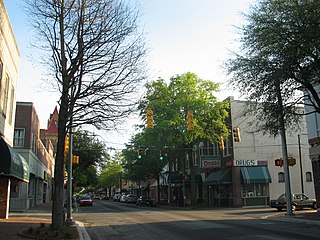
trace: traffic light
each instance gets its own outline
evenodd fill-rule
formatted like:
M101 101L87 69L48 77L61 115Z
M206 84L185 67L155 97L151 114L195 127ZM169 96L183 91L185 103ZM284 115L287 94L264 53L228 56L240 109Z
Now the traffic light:
M64 153L68 153L69 151L69 137L67 134L65 138Z
M224 141L222 136L220 136L218 140L218 142L220 150L222 150L223 151L225 147L224 146Z
M296 159L292 157L288 157L288 165L290 166L294 166L296 163Z
M192 110L188 110L187 117L187 130L189 131L193 131L194 129L194 123L193 114Z
M79 163L79 156L74 155L73 157L72 155L72 164L74 165L78 165Z
M234 141L237 142L241 142L240 133L240 129L238 126L233 129L234 137Z
M159 157L160 160L164 160L167 155L163 150L160 150Z
M282 167L283 165L283 159L281 158L279 159L275 159L275 166L277 166Z
M147 128L153 128L154 124L153 119L153 111L151 107L148 107L147 110Z
M141 159L142 157L142 149L139 147L137 151L138 157L138 159Z

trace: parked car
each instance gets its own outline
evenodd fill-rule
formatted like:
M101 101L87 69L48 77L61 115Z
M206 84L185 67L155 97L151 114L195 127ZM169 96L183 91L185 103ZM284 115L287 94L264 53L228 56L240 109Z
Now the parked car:
M105 194L101 194L101 199L105 200L109 200L109 197Z
M132 194L128 194L125 199L125 203L136 203L138 198L137 196Z
M86 196L80 196L79 199L79 206L93 206L93 202L92 198L88 195L84 195Z
M144 205L145 206L153 206L153 200L149 198L146 196L141 196L137 199L136 204L136 205L140 206Z
M118 193L117 193L113 196L112 200L113 198L113 201L115 201L119 202L122 196L122 194Z
M92 199L102 200L100 199L102 199L100 194L94 194Z
M127 195L123 195L121 196L119 201L122 203L125 203L126 201L126 199Z
M292 194L292 210L307 208L317 209L316 199L309 198L307 195L300 193L298 194ZM285 194L281 194L277 199L273 200L270 201L270 207L275 208L279 211L282 211L282 209L286 208L286 196Z

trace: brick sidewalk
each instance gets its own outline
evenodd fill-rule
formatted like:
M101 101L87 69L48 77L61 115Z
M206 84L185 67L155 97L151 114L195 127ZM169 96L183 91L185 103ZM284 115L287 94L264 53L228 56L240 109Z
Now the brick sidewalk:
M39 227L41 223L51 224L51 220L52 202L48 202L31 208L26 210L22 212L9 212L9 219L0 219L0 233L1 239L10 240L18 240L27 239L19 235L19 233L31 227Z

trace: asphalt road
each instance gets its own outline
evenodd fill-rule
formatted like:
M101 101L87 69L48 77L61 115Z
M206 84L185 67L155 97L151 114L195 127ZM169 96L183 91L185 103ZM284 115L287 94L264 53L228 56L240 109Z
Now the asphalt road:
M320 239L320 229L318 225L306 224L291 222L276 221L275 219L263 218L264 217L279 214L276 210L268 208L248 209L241 208L241 209L236 208L192 210L188 209L171 209L160 207L139 207L133 204L127 204L103 200L94 200L94 207L80 207L78 212L73 215L74 219L83 223L92 240L178 240L235 239L239 240L244 239L279 239L283 240L290 239Z

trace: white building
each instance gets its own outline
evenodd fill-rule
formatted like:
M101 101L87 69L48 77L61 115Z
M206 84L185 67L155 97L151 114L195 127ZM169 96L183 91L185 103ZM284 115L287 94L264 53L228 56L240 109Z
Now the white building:
M269 183L269 195L270 199L273 199L285 192L284 171L284 167L275 166L275 159L279 159L283 157L282 150L282 144L280 136L275 137L269 135L265 135L254 125L249 124L254 121L253 115L245 117L243 117L241 113L245 108L247 103L243 101L237 101L231 98L231 118L232 128L237 126L240 128L241 136L241 143L233 142L233 161L242 160L254 160L261 164L266 166L271 176L271 183ZM303 192L313 198L315 197L314 186L311 162L309 156L309 148L306 122L305 117L302 122L302 126L299 132L288 129L286 131L286 135L288 155L296 159L296 164L289 167L291 188L291 193L299 193ZM252 196L256 196L254 190ZM242 192L243 196L245 196L246 192Z

